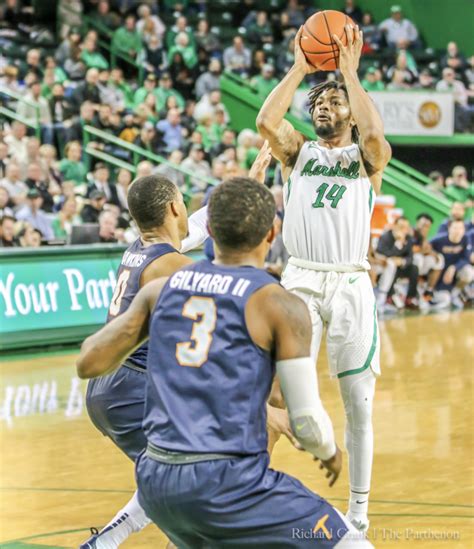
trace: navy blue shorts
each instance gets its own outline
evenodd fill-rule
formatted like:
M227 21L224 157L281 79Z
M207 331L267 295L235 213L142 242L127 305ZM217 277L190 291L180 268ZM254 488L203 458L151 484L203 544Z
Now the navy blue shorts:
M304 548L333 548L348 531L346 523L338 512L325 500L304 487L299 481L287 475L268 468L269 459L267 454L231 459L224 459L181 465L160 463L143 453L135 464L140 503L147 514L180 549L255 548L275 549Z
M137 457L146 447L147 441L142 429L146 392L146 371L140 371L122 365L118 370L107 376L95 378L89 381L86 396L86 402L88 413L96 428L111 439L131 460L135 461Z

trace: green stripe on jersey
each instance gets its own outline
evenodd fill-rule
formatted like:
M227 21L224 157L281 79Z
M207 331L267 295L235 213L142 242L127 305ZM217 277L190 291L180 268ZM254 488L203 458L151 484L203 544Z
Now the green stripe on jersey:
M360 373L367 369L370 365L376 350L377 342L377 331L376 308L376 304L374 304L374 309L373 316L374 314L373 334L372 343L366 360L363 366L359 368L350 370L337 374L337 377L340 378Z
M373 196L374 193L372 185L370 183L369 200L369 212L373 211L372 210Z

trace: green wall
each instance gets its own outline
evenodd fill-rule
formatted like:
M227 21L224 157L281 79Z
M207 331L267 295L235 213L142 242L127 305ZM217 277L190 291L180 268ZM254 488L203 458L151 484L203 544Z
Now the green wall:
M474 2L470 0L356 0L357 4L361 9L371 11L377 23L390 16L390 7L395 4L401 5L406 17L414 22L428 45L436 49L444 49L449 41L453 40L457 42L463 53L467 56L474 54L474 35L473 31L474 21ZM344 5L344 0L316 0L315 5L320 8L341 10Z

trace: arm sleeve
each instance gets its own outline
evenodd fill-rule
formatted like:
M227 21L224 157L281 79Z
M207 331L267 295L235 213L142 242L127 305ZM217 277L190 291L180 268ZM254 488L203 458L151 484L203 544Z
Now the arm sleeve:
M189 221L189 232L187 237L182 241L180 253L185 253L202 245L209 235L207 227L207 205L190 216Z
M303 448L318 458L324 460L332 458L336 452L336 447L332 423L322 404L319 396L316 370L313 360L309 357L277 361L276 368L283 395L287 404L291 427L296 438Z

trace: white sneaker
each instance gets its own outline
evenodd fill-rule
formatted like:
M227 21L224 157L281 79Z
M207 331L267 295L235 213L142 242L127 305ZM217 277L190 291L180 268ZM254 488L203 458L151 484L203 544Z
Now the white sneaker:
M368 519L367 515L362 515L354 516L349 510L346 515L347 520L359 531L364 533L368 531L370 523L369 519Z
M463 309L464 307L464 302L461 297L461 293L458 289L458 291L453 290L451 296L451 305L457 309Z

